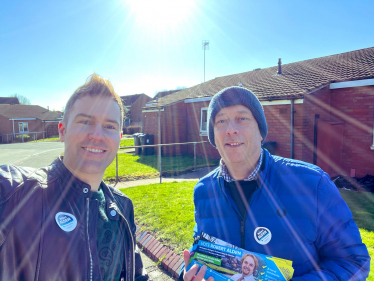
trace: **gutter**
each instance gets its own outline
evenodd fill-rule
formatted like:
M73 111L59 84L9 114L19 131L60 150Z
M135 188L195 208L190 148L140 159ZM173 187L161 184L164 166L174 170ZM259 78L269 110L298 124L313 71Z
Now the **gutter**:
M36 120L36 118L13 118L8 120L12 121L10 120L14 121L29 120Z

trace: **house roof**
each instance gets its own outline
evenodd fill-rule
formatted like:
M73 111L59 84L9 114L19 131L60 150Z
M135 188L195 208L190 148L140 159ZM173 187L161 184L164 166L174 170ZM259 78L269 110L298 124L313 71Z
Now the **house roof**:
M160 98L171 94L182 90L178 89L177 90L161 91L156 94L153 99L153 100L157 98L157 97Z
M123 96L120 97L122 101L124 107L125 106L130 106L134 103L135 103L138 98L142 95L144 95L144 93L140 94L138 94Z
M16 104L12 105L8 104L0 104L0 115L10 119L21 118L35 118L40 119L44 121L50 120L55 120L58 118L62 116L62 112L56 111L50 111L40 106L36 105L24 105Z
M242 86L250 90L261 100L288 99L299 98L306 94L311 93L333 82L339 82L374 78L374 47L344 53L312 59L286 64L282 64L282 74L277 76L278 66L255 70L237 74L216 78L201 84L191 87L161 98L157 102L145 107L148 109L157 107L170 105L187 99L194 98L210 97L225 87L236 86L241 82Z
M19 104L19 101L17 97L0 97L0 104Z

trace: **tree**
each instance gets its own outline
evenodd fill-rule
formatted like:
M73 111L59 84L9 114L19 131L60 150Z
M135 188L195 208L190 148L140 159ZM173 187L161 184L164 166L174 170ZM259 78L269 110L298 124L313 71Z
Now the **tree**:
M9 96L12 97L16 97L18 100L20 104L27 105L31 105L31 103L29 99L23 96L16 93L12 95Z

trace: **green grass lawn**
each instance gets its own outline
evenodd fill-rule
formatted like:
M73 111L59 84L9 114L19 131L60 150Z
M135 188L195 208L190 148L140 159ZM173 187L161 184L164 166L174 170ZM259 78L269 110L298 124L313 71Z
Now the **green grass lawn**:
M138 156L122 153L118 153L118 159L119 167L118 172L121 180L130 180L150 178L159 176L158 169L158 159L157 155L142 155ZM172 157L162 156L162 167L163 175L178 174L184 173L190 171L194 168L194 161L193 156L174 156ZM218 165L219 160L211 160L200 157L196 158L197 167L201 167ZM104 180L113 180L115 177L115 159L106 170L104 176Z
M194 224L194 208L192 198L193 192L193 188L196 182L175 182L132 187L121 190L133 200L135 209L135 216L137 223L147 230L152 232L166 244L173 248L176 252L181 254L183 249L189 248L193 242L192 235ZM346 201L352 212L354 219L358 226L364 243L368 248L370 256L374 259L374 194L351 191L340 190L342 196ZM367 280L374 281L374 274L371 273L374 271L374 262L372 259L371 264L372 270Z
M134 146L134 139L132 138L128 138L130 139L122 139L120 143L120 147L130 146Z
M48 138L44 139L45 142L46 141L59 141L60 140L59 137L55 137L57 138ZM31 141L34 142L43 142L43 140L43 139L38 139L40 140Z
M135 217L138 224L154 233L157 237L179 253L184 249L190 247L193 241L192 236L192 232L194 225L194 208L192 196L193 188L196 182L176 182L139 186L123 189L122 191L133 200L135 208Z

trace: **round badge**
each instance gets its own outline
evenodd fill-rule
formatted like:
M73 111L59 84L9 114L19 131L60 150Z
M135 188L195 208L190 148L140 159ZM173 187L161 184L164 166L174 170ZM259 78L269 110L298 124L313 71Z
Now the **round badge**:
M77 220L75 216L69 213L62 212L58 212L55 216L56 223L57 223L60 228L66 232L69 232L75 229L77 225Z
M254 232L254 237L257 242L262 245L265 245L269 243L272 237L271 233L269 229L264 227L257 227Z

